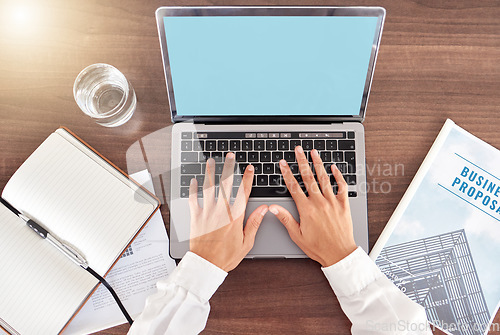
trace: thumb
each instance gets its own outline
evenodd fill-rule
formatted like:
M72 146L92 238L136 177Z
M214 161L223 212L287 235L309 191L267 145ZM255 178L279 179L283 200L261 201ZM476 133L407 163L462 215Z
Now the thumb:
M244 241L243 243L249 247L248 250L252 248L254 243L256 234L259 228L264 216L268 210L268 205L261 205L252 212L249 216L247 220L246 224L244 228Z
M292 240L300 235L300 225L290 213L290 212L281 206L274 204L269 207L269 211L275 215L286 228Z

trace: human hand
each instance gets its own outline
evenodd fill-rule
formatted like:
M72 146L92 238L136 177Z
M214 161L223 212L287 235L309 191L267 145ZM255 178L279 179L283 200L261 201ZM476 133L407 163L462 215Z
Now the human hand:
M236 197L232 206L230 204L230 196L232 191L235 160L235 154L231 152L226 155L223 171L220 179L219 194L216 202L215 197L215 162L211 157L207 162L203 190L203 209L199 206L197 196L198 185L196 179L191 179L189 194L189 201L191 220L191 229L190 250L227 272L235 268L253 247L256 233L264 216L268 209L268 205L261 205L251 213L244 228L243 224L246 207L251 190L254 176L254 167L250 164L246 168Z
M348 198L347 184L338 168L333 163L331 169L338 186L337 196L334 194L329 178L317 150L311 150L311 155L319 184L319 188L302 148L298 145L295 149L295 155L303 181L309 196L305 195L285 160L280 160L280 169L287 187L295 202L300 218L299 224L285 208L272 203L269 209L282 223L286 228L292 240L312 259L320 263L323 267L327 267L339 261L354 251L357 247L353 235L353 227Z

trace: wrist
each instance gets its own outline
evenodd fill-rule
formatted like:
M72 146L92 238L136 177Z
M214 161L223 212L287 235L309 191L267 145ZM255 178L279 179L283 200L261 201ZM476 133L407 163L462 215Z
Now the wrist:
M328 256L318 262L325 268L337 263L354 252L357 248L357 245L353 242L353 243L346 246L340 250L338 250L335 252L328 255Z

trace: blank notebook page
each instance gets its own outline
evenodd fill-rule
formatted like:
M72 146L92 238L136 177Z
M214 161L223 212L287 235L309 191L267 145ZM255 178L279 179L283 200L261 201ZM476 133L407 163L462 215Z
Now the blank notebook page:
M150 216L157 206L156 200L133 183L63 129L58 129L55 133L51 134L44 142L25 162L10 179L4 190L3 195L12 205L40 223L61 239L68 242L82 252L91 267L100 274L104 275L126 246Z
M0 317L21 334L57 334L74 313L76 309L97 284L97 280L81 268L77 266L48 243L28 228L24 222L2 205L0 206ZM21 304L19 302L30 302Z

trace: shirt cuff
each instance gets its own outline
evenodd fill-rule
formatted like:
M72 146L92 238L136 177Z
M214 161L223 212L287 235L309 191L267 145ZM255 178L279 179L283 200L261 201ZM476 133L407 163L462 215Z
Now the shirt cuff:
M361 291L378 278L384 276L376 265L364 251L360 246L357 249L340 261L328 267L322 269L334 292L338 296L350 296Z
M174 272L169 276L167 281L182 287L202 299L208 301L225 279L228 273L221 269L203 258L192 252L188 251L178 265Z

